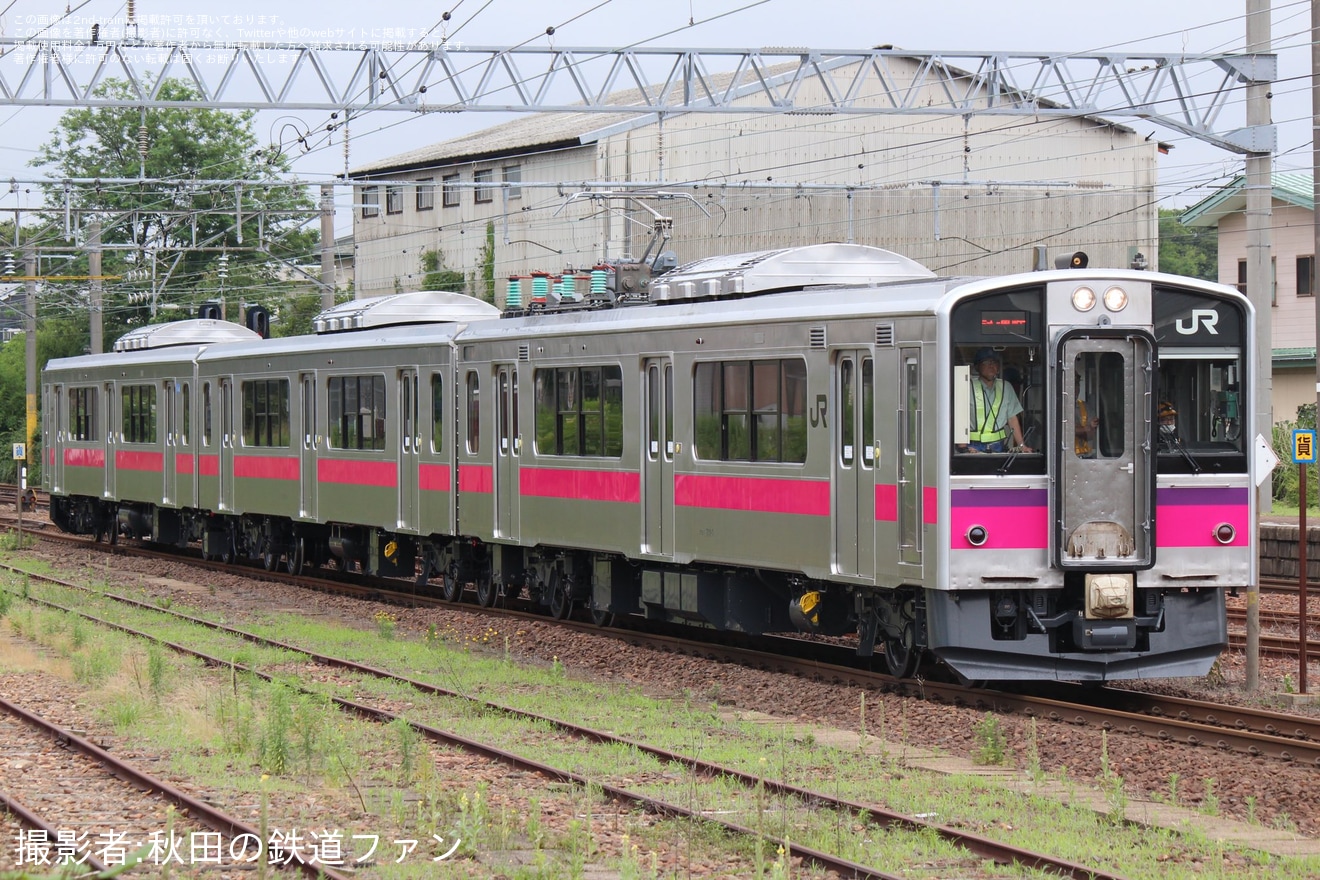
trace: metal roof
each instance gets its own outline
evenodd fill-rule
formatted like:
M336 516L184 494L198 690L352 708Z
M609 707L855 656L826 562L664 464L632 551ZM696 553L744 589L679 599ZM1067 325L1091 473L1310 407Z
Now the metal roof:
M408 324L435 323L453 323L499 317L499 311L495 306L465 294L442 291L416 291L348 301L323 311L314 318L316 333L322 334Z
M225 343L258 340L262 338L258 333L239 324L211 319L190 319L161 324L149 325L132 330L119 338L114 344L114 350L118 352L188 345Z
M658 86L648 86L646 98L640 89L625 89L609 94L602 103L620 104L620 114L556 112L536 113L438 143L429 145L351 169L348 177L368 177L526 154L557 148L570 148L590 145L620 133L654 124L659 114L645 105L656 102ZM803 66L800 62L788 62L766 68L766 73L774 73L763 82L747 83L734 90L733 97L754 97L766 88L793 82ZM702 75L707 88L716 93L727 91L738 77L745 79L745 70ZM855 57L841 56L813 62L819 71L826 73L859 63ZM914 82L920 81L927 72L922 58L898 55L891 60L895 63L905 61L913 66ZM1129 127L1092 114L1076 117L1121 131L1133 131ZM1028 96L1041 109L1061 106L1046 98ZM944 69L951 75L972 77L973 73L951 66ZM669 118L683 114L679 111L668 114ZM1014 92L1027 97L1027 92Z
M1186 210L1179 218L1181 223L1188 226L1215 227L1226 215L1246 211L1246 176L1239 175L1228 184ZM1272 174L1272 196L1276 201L1314 211L1313 180L1311 172L1276 172Z
M657 278L651 285L650 298L653 302L672 302L681 300L740 295L832 285L872 285L878 282L935 278L935 273L913 260L880 248L854 244L828 243L749 253L717 256L694 261Z

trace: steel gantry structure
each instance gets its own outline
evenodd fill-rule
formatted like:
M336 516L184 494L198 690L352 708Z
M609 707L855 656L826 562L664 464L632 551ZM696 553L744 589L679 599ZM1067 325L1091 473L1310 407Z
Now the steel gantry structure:
M59 107L131 106L136 107L198 106L215 109L303 109L357 115L371 110L420 114L466 112L603 112L757 114L771 113L949 115L1114 116L1143 118L1236 153L1271 152L1274 127L1220 122L1233 94L1276 78L1277 57L1268 53L1200 55L1178 54L913 51L888 47L860 50L824 50L795 47L732 49L485 47L441 43L426 45L303 44L274 42L181 44L143 41L70 41L0 38L0 105ZM160 84L170 78L191 84L202 98L194 103L161 100ZM98 86L111 77L129 82L134 98L98 96ZM798 95L807 81L819 82L827 101L803 104ZM891 61L918 64L917 75L897 75ZM857 102L863 91L881 104ZM619 91L633 90L621 105ZM931 88L943 99L931 101Z

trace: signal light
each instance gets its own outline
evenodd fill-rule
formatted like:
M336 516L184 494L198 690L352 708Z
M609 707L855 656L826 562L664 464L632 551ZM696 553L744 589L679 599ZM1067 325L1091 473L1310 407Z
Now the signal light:
M1089 264L1089 256L1084 252L1079 251L1069 255L1062 255L1055 258L1055 267L1058 269L1085 269Z

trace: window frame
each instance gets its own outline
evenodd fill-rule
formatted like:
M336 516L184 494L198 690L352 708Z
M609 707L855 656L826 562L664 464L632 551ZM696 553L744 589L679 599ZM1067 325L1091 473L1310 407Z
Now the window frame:
M415 210L419 212L435 210L435 183L434 178L424 178L417 181L415 192Z
M793 389L806 392L807 364L803 357L747 358L697 362L693 368L694 455L698 460L774 464L802 465L807 461L809 433L806 426L806 396L803 392L791 401ZM703 436L702 423L712 424L711 419L717 419L718 438ZM757 386L769 381L771 365L775 387L773 396ZM775 438L773 444L764 443L763 432ZM770 418L774 419L774 431L768 431ZM710 447L713 440L719 448Z
M289 448L291 444L290 385L287 377L266 378L241 380L240 389L242 412L241 440L244 448Z
M400 184L391 184L385 186L385 211L387 215L398 215L403 213L403 200L404 186Z
M502 167L502 182L504 186L506 200L516 200L522 198L521 184L522 180L522 165L507 165Z
M489 168L473 170L474 194L474 204L488 204L494 202L494 168Z
M155 383L121 385L121 436L124 443L153 444L158 443L157 400L157 387Z
M1296 297L1315 297L1315 255L1297 255L1296 260Z
M98 429L99 388L94 386L69 388L67 398L69 413L69 440L81 442L96 442L101 439Z
M461 179L461 174L456 172L448 175L443 175L441 179L442 187L442 208L454 208L459 207L461 203L460 191L458 185Z
M388 404L385 374L380 373L342 374L326 377L327 411L327 449L354 452L387 452ZM364 389L367 397L365 407L363 401ZM350 398L353 403L351 413L348 404Z
M379 186L372 185L361 187L361 216L365 219L376 217L380 215L380 199Z
M533 373L535 449L537 455L621 459L623 455L624 388L622 365L606 363L575 366L537 368Z

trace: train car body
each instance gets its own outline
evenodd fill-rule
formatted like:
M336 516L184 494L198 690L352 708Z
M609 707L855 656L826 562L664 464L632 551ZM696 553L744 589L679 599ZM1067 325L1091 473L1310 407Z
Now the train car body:
M268 565L330 562L435 581L454 600L471 584L480 603L524 593L559 616L584 605L600 620L626 613L754 634L799 629L858 636L859 653L881 652L894 673L906 676L925 651L968 680L1094 680L1203 674L1227 643L1224 592L1251 583L1255 564L1250 388L1254 313L1235 289L1143 271L1070 269L991 279L941 279L910 261L870 247L825 245L702 261L653 278L643 304L593 308L585 302L506 316L451 307L437 324L400 306L392 319L322 317L329 336L175 347L53 362L46 374L48 483L57 524L73 532L114 531L178 543L198 540L211 556L258 558ZM164 390L187 375L189 401L191 473L125 480L123 467L97 469L97 445L122 451L148 436L111 405L126 382ZM80 408L97 411L101 426L71 431ZM1177 430L1161 433L1160 411L1179 414ZM168 429L150 454L181 441Z

